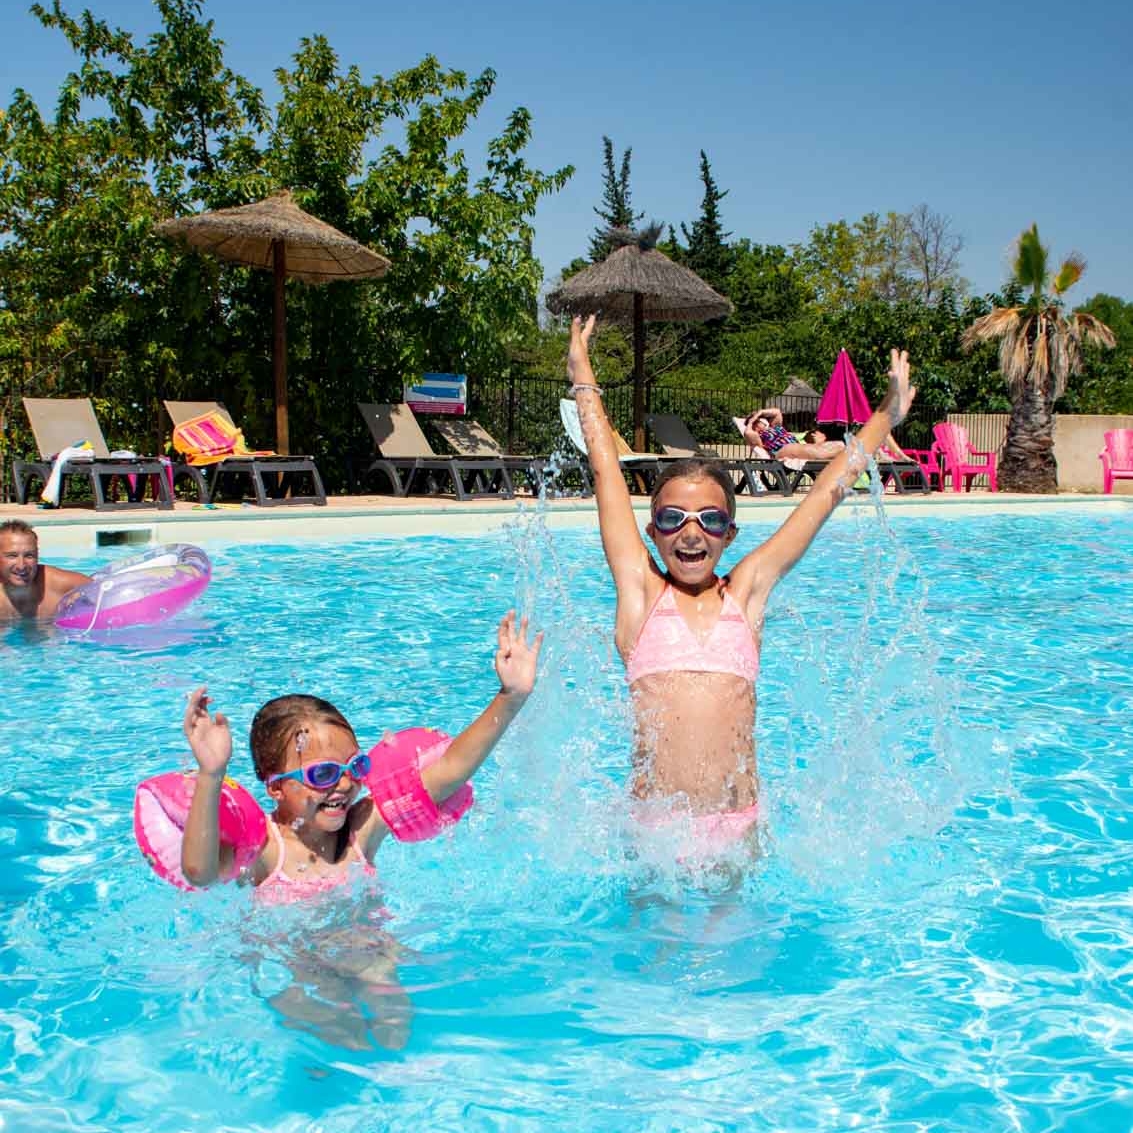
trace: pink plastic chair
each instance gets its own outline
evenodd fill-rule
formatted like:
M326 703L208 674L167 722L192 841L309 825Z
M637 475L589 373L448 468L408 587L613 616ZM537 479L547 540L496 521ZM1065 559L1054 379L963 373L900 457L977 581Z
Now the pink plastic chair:
M942 490L941 470L936 451L932 449L922 449L904 448L903 451L920 465L931 487Z
M972 450L966 429L959 425L947 423L937 423L933 429L935 440L931 451L937 455L941 469L942 488L948 477L952 478L953 492L961 492L961 482L965 490L970 491L974 477L982 475L987 477L990 491L997 492L997 458L994 452ZM975 458L983 458L979 462Z
M1133 429L1118 429L1104 432L1105 447L1099 455L1103 468L1103 493L1112 494L1114 479L1133 479Z

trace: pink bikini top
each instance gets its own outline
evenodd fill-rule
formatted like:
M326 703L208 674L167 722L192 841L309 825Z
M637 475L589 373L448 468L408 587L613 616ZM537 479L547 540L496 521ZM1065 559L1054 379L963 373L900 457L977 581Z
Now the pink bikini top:
M277 862L271 873L256 889L257 899L276 904L288 903L308 899L342 886L348 882L351 870L345 869L332 875L319 875L308 878L293 878L284 872L286 850L285 843L276 823L269 819L268 825L277 843ZM377 872L356 844L355 836L351 834L347 850L361 866L365 875L374 876Z
M688 671L730 673L752 683L757 679L759 662L751 627L736 601L725 589L720 616L703 645L687 624L677 607L672 587L667 584L647 617L626 665L626 679L631 684L646 676L661 672Z

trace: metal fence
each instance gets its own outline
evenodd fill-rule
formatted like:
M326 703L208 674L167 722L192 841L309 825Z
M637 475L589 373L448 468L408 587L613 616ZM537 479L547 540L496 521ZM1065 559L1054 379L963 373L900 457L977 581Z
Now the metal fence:
M646 395L646 412L673 414L681 418L699 442L726 455L741 455L745 448L732 419L771 403L782 409L787 429L801 432L815 427L815 400L810 397L789 397L747 387L703 389L680 386L649 386ZM568 395L566 381L518 378L477 380L469 385L469 413L488 429L506 451L514 453L545 453L561 446L563 435L558 402ZM604 405L615 429L633 443L632 385L628 382L604 386ZM931 444L931 425L943 415L914 405L911 415L895 434L900 445L927 449ZM832 440L842 437L841 427L832 425L822 428ZM656 448L651 439L647 436L647 448Z

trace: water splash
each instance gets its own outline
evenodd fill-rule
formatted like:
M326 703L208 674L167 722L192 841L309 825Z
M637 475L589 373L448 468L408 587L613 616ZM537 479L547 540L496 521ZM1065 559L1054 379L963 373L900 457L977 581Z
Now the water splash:
M833 877L854 883L899 878L916 885L920 866L931 870L941 864L932 844L971 794L1002 791L1007 769L1007 759L989 759L987 736L977 737L963 719L961 687L941 664L941 651L928 616L929 575L893 529L884 505L884 489L876 462L869 459L869 502L849 502L849 522L833 526L807 556L836 557L841 584L819 606L800 590L808 584L804 568L782 588L799 658L777 681L787 711L763 698L760 731L765 738L763 764L773 789L778 819L773 825L776 851L812 883L823 884ZM782 660L771 652L771 665Z

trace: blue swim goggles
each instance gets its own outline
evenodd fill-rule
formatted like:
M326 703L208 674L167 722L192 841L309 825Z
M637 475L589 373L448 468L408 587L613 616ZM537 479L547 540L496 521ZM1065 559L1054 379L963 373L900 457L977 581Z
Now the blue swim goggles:
M344 773L348 773L354 780L360 781L371 771L371 761L368 754L357 752L347 763L341 763L332 760L316 762L291 771L274 775L267 780L267 786L280 781L294 779L315 790L328 791L336 785Z
M723 537L733 525L732 517L723 509L711 507L696 511L687 511L675 506L665 506L658 508L652 519L654 526L658 532L666 535L675 533L691 520L695 520L708 535L718 538Z

